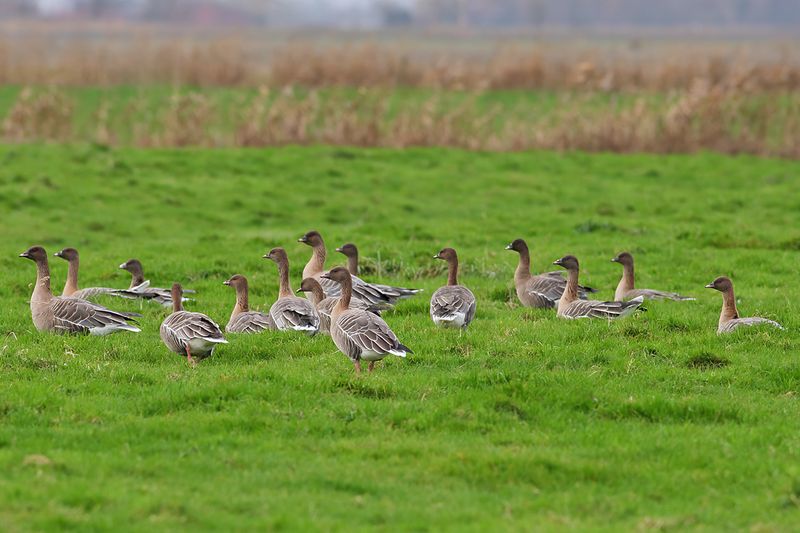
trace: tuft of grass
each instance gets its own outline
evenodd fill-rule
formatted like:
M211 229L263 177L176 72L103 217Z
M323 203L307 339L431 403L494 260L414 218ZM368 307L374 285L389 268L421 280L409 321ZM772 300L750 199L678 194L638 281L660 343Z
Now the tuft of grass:
M701 352L689 358L686 363L687 367L702 370L727 367L730 363L728 359L709 352Z

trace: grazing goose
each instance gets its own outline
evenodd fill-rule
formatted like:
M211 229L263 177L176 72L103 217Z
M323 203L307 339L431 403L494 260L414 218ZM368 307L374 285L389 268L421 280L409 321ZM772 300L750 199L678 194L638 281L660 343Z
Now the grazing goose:
M37 277L30 303L33 322L37 330L59 333L86 333L100 336L122 331L140 332L139 328L128 323L133 321L130 317L85 300L69 297L55 297L51 291L49 266L46 252L42 247L33 246L19 256L35 261L37 269Z
M160 304L165 307L172 307L171 290L164 288L150 287L150 282L144 278L142 263L137 259L130 259L118 266L121 269L130 272L132 276L131 284L127 291L125 291L120 295L127 298L136 298L153 301ZM183 289L183 293L194 293L194 291L189 289ZM183 297L183 302L190 301L189 298Z
M626 302L612 301L580 300L578 294L579 263L576 257L569 255L555 261L554 264L561 266L568 271L568 280L563 294L558 302L557 316L570 319L583 318L605 318L609 320L626 316L632 313L642 305L644 299L640 296Z
M320 318L320 332L329 334L331 321L332 311L339 301L340 297L325 297L322 287L316 279L312 278L305 278L302 282L300 288L296 291L306 293L307 297L316 308ZM380 316L381 306L373 306L363 300L355 299L351 299L350 308L368 311Z
M287 254L283 248L275 248L262 257L271 260L277 264L280 282L278 299L271 307L269 313L279 331L290 330L303 331L313 336L319 331L320 323L320 317L315 307L309 300L295 296L290 286L289 277L289 264Z
M750 317L740 318L736 304L732 280L727 277L722 276L717 278L711 283L704 287L713 289L721 292L723 297L723 303L719 321L717 333L720 334L732 332L740 326L752 326L756 325L767 324L780 329L784 329L780 324L772 320L760 317Z
M615 300L620 301L625 301L640 296L647 300L655 300L666 299L678 301L684 301L695 300L695 298L682 296L676 293L649 289L635 289L634 280L634 261L632 255L627 252L622 252L610 261L620 263L623 267L623 275L615 291Z
M248 281L244 276L236 274L222 284L235 288L236 295L236 303L231 314L228 324L226 326L226 332L233 333L259 333L265 330L276 330L277 328L273 320L269 314L249 310L248 290Z
M327 279L321 277L325 270L324 265L327 253L323 239L317 231L310 231L297 240L312 247L313 251L311 256L303 271L303 279L313 277L320 283L327 296L340 296L341 287ZM353 275L353 297L367 302L371 304L386 304L395 305L398 300L410 297L422 290L412 289L367 283Z
M183 309L182 288L180 284L176 283L172 286L171 297L173 304L173 312L165 318L160 327L160 336L165 345L172 351L180 355L186 356L189 363L194 366L197 360L201 360L212 355L214 350L218 344L228 344L219 327L212 319L202 313L188 312Z
M371 312L350 308L352 293L352 278L349 272L343 267L337 267L321 276L325 279L332 280L341 285L341 296L338 303L333 309L331 320L331 336L338 349L350 358L354 365L357 374L361 372L361 360L369 361L368 371L373 372L375 362L391 354L399 357L403 357L412 352L409 348L400 343L395 335L383 319Z
M54 255L68 261L68 271L66 283L62 292L62 297L69 297L87 300L103 295L121 296L121 290L112 288L94 287L78 289L79 255L77 250L73 248L66 248L55 253Z
M456 251L452 248L444 248L433 258L448 261L448 284L440 288L432 295L430 305L430 314L434 323L438 326L466 328L474 318L476 307L476 300L474 294L467 288L458 284L457 278L458 266L458 259Z
M522 239L516 239L505 248L519 253L519 262L515 271L514 280L517 296L523 306L537 308L554 308L564 292L567 282L560 271L553 271L537 275L531 275L530 254L526 242ZM579 299L588 299L588 293L595 293L595 289L578 285L577 295Z
M347 270L354 276L359 276L359 263L358 250L355 244L351 243L347 243L335 249L336 251L346 256L348 260L347 263Z

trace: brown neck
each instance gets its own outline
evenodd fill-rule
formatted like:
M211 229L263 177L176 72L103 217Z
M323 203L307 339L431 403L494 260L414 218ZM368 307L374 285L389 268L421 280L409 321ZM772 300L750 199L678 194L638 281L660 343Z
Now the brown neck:
M349 307L352 295L352 280L348 277L343 280L341 293L338 305L335 307L340 311L344 311L350 308Z
M311 290L307 293L310 301L316 306L326 297L322 288L318 283L314 283Z
M131 283L130 288L133 288L141 284L145 281L143 271L140 267L133 267L133 270L131 270L132 279Z
M46 302L52 299L53 297L51 290L49 265L47 261L45 261L36 263L37 269L37 275L36 284L32 295L31 302Z
M303 271L303 278L314 277L324 271L324 266L326 258L326 250L323 242L313 247L312 255L305 267Z
M739 318L739 314L736 305L735 297L733 287L723 292L723 303L720 318L720 324L727 322L733 319Z
M515 281L524 281L528 280L531 276L530 263L530 255L526 246L524 249L519 252L519 261L515 273Z
M68 261L68 270L66 283L62 295L65 296L70 296L79 290L78 285L79 258L76 257Z
M171 296L173 304L173 312L183 311L182 295L180 290L173 289L171 292Z
M458 285L458 281L457 277L458 273L458 258L453 258L448 261L448 278L447 285L452 286Z
M246 283L242 283L236 286L236 303L233 310L231 315L231 319L242 313L248 312L249 310L248 287Z
M279 298L290 297L294 295L291 289L289 278L289 266L287 261L282 260L278 263L279 279L280 284L279 287Z
M358 276L359 271L358 264L358 257L357 253L352 255L348 256L347 267L349 272L353 275Z
M635 288L634 270L633 265L624 264L623 267L623 274L615 292L615 299L619 301L623 299L625 294Z
M566 286L563 294L560 301L567 303L574 301L578 299L578 287L579 269L570 269L568 272L568 277Z

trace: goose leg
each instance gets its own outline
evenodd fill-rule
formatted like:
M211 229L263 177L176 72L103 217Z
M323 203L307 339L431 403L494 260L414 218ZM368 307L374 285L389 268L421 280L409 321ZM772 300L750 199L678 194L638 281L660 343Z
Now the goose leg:
M190 347L189 349L188 343L185 348L186 350L188 363L193 367L195 367L196 363L191 354Z
M375 361L370 361L368 367L368 372L371 373L373 372L375 364Z
M357 375L360 375L361 371L361 365L359 360L355 360L354 363L355 371Z

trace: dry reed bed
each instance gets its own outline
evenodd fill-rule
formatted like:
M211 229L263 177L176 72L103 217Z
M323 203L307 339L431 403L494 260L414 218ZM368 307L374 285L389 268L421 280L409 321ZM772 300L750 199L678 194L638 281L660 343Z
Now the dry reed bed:
M550 44L504 47L499 44L477 55L454 44L454 49L422 52L409 45L394 47L374 42L351 45L327 45L299 42L288 45L268 47L250 38L210 37L206 40L157 38L136 32L117 39L54 38L40 32L27 36L0 37L0 84L94 86L166 83L196 86L263 86L282 87L292 85L317 88L336 86L379 88L403 86L461 90L528 89L608 91L647 91L689 90L699 79L719 87L752 91L800 90L800 66L795 47L774 45L778 51L767 56L756 54L746 55L733 46L725 54L718 49L698 44L681 49L668 48L644 52L617 53L601 47L595 50Z
M142 97L120 104L104 99L93 111L89 129L76 127L77 96L61 88L23 89L3 120L1 136L4 142L94 142L112 146L175 147L190 146L217 147L238 146L255 147L294 144L326 144L371 147L434 146L496 151L543 149L629 152L681 153L703 150L799 158L800 150L800 100L792 95L782 98L698 81L687 91L676 91L660 101L634 95L625 103L596 104L591 93L562 93L555 106L541 112L480 103L481 93L474 92L454 103L446 92L433 91L423 99L392 99L392 91L365 88L355 92L297 91L289 87L278 90L263 87L256 93L242 91L232 103L223 103L217 95L197 90L177 91L158 100Z

